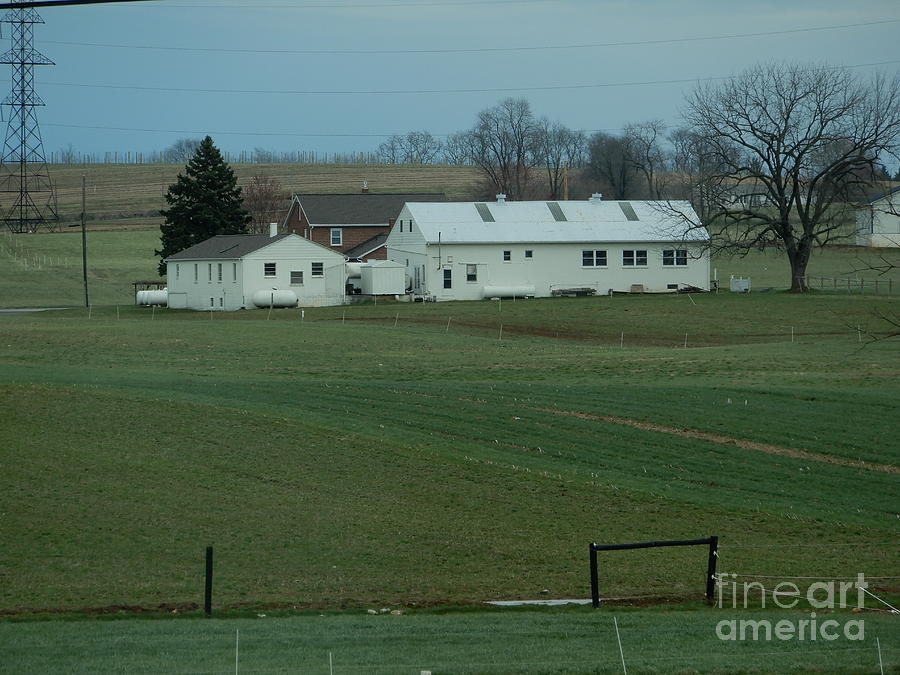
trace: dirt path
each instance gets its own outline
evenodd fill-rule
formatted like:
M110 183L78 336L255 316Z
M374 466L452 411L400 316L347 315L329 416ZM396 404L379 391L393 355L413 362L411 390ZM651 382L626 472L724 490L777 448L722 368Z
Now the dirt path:
M540 408L528 406L521 406L532 410L582 419L624 425L643 430L669 434L711 442L723 445L735 446L742 449L815 462L819 462L864 469L890 474L900 474L900 468L894 465L873 463L828 455L792 448L734 438L715 433L692 429L684 429L615 416L590 414L581 412L551 408Z

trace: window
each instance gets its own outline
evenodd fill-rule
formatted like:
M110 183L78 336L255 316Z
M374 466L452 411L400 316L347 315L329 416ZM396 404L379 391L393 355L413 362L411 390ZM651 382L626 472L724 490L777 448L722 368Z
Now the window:
M324 277L324 263L320 262L312 262L311 265L311 277Z
M220 284L221 283L223 279L223 268L222 263L217 263L217 280Z
M233 281L236 282L237 278L237 264L236 262L232 264L232 273Z
M607 250L582 250L582 267L607 267Z
M503 262L507 262L511 261L511 251L509 250L503 250Z
M276 262L265 262L264 265L264 277L276 277Z
M663 249L662 264L665 266L686 266L688 257L686 249Z
M197 283L198 279L198 265L196 262L194 265L194 282Z
M211 282L212 280L212 263L209 263L208 266L208 281Z
M332 246L342 246L342 228L331 228L330 233L330 241Z
M399 222L400 232L403 232L403 219L400 219Z
M623 250L623 255L622 262L623 266L647 266L647 250Z
M211 297L210 300L210 306L211 308L214 307L214 298Z
M467 282L477 282L477 265L473 264L466 264L466 278Z
M443 269L443 286L446 290L452 288L452 269Z
M525 249L524 254L525 259L532 259L533 257L533 250L526 250Z
M290 271L290 285L303 285L303 271Z
M225 298L221 297L219 299L219 307L223 307L223 303L224 299Z

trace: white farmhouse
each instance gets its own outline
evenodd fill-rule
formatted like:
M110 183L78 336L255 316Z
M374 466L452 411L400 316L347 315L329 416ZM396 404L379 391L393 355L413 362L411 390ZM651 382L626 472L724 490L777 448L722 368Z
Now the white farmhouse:
M900 185L889 192L877 196L870 200L867 206L857 211L857 245L872 247L900 247Z
M312 306L338 305L345 303L346 263L343 255L295 234L272 234L267 235L218 235L166 258L169 308L203 310L234 310L257 307Z
M496 203L406 203L387 239L388 258L406 265L408 289L414 294L441 300L468 300L509 296L547 296L574 293L607 293L611 291L670 291L688 287L709 288L709 258L705 248L708 238L704 228L690 229L685 224L700 222L688 202L603 201L599 194L586 201L536 201L508 202L500 194Z

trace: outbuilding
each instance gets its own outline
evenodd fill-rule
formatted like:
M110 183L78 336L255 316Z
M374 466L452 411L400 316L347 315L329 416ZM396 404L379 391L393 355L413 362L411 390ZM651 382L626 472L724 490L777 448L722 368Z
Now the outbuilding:
M858 245L870 247L900 247L900 185L887 192L873 197L868 204L857 212L857 241Z
M388 258L404 265L410 292L429 300L465 300L514 296L546 297L556 295L601 294L612 292L672 292L689 288L708 289L710 282L708 235L688 202L606 201L598 194L587 200L507 202L502 194L496 202L406 203L387 239Z
M347 269L343 255L295 234L273 234L268 235L221 235L213 237L166 258L169 308L203 310L232 310L268 307L340 305L346 301L345 288Z

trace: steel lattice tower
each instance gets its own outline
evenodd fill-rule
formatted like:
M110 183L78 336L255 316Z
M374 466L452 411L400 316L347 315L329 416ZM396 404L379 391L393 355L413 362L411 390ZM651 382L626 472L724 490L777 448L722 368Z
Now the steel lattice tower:
M45 105L34 89L34 66L55 64L33 48L33 26L45 22L33 8L8 10L0 22L10 24L12 48L0 57L0 63L12 64L12 91L2 103L11 109L0 165L0 211L9 230L17 233L34 232L43 226L54 230L58 225L58 218L54 204L54 195L36 114L36 108Z

